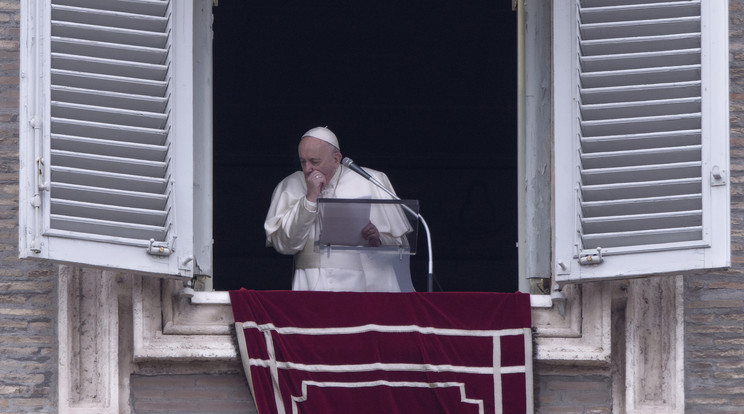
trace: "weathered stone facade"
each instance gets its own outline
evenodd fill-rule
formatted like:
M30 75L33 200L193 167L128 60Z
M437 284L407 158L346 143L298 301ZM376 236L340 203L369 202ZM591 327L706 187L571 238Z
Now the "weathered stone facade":
M57 266L18 259L18 132L20 0L0 1L0 332L0 412L54 413L59 410L58 308L60 275ZM683 284L684 336L683 375L685 412L744 412L744 253L744 184L740 174L744 167L744 0L730 0L730 58L732 267L728 270L684 276ZM544 413L600 413L621 412L626 406L624 388L630 373L624 368L627 331L639 311L636 291L647 285L634 281L628 283L616 282L603 286L611 311L611 338L606 353L611 358L573 364L537 360L535 375L536 412ZM235 363L213 372L203 361L189 372L181 366L172 369L164 362L153 362L151 367L144 358L133 370L129 385L130 395L120 396L134 413L163 413L178 407L180 412L208 412L205 405L216 399L222 400L219 412L229 412L247 401L248 390L241 373L234 370ZM131 297L125 296L118 311L123 321L132 314ZM124 335L131 334L131 322L121 322ZM77 379L93 381L94 376L78 375ZM131 286L123 286L117 295L131 290ZM79 383L78 389L95 389ZM661 394L647 398L665 398Z
M56 286L57 282L55 266L39 263L19 260L17 247L18 233L18 151L19 43L20 1L1 1L0 6L0 357L0 412L56 412Z
M737 0L729 2L730 128L731 225L732 267L727 271L702 274L687 277L685 283L685 381L686 411L691 412L744 412L744 325L744 230L744 180L741 175L744 170L744 1Z

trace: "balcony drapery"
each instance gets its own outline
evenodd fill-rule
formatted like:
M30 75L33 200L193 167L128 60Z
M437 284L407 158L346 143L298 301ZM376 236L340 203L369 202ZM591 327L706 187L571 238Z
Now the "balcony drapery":
M260 413L318 412L329 413L428 413L435 412L468 413L532 413L531 314L529 295L518 293L380 293L263 291L238 290L230 292L243 365Z

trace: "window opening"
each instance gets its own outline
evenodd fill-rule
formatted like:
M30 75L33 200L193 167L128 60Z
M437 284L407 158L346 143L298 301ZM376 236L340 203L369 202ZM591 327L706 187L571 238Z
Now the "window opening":
M442 290L517 291L516 108L516 16L508 2L486 2L474 4L446 1L415 3L384 1L361 5L332 2L283 2L279 5L227 0L214 9L214 245L215 289L288 289L291 285L292 259L264 246L263 223L273 188L281 179L298 169L296 147L301 133L314 126L328 126L340 137L342 152L362 165L387 172L400 196L418 200L433 234L435 273ZM412 273L417 291L426 290L426 255L422 252L412 258Z

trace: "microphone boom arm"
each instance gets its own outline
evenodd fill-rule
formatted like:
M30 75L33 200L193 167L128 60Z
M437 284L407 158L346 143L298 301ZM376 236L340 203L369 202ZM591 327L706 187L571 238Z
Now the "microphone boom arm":
M431 234L428 226L422 215L414 211L405 204L401 204L402 207L411 214L416 216L421 222L425 230L427 238L428 256L428 265L427 288L428 292L433 292L433 281L434 277L433 268L433 258L432 251ZM345 166L351 169L365 178L381 189L395 200L401 200L401 198L384 186L385 185L358 166L349 157L344 157L342 163Z

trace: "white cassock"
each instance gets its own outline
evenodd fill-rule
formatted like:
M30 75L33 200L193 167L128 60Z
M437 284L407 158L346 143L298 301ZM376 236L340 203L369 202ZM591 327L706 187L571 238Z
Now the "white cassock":
M328 255L315 252L317 205L306 200L306 183L303 172L297 171L280 182L275 188L264 226L266 234L266 246L272 246L280 253L294 256L294 269L293 290L380 292L413 291L410 276L409 256L405 255L402 259L396 254L374 254L374 248L363 252L334 252ZM353 198L391 199L389 195L358 174L341 165L321 194L322 198ZM379 209L372 212L370 221L377 227L383 245L395 244L397 240L405 239L404 235L412 230L406 218L389 209ZM364 168L389 190L393 191L390 181L384 173Z

